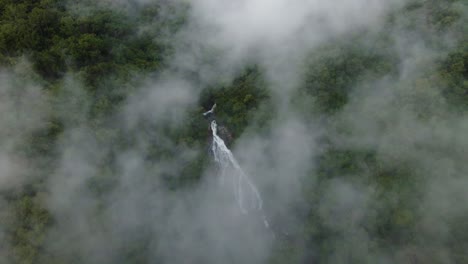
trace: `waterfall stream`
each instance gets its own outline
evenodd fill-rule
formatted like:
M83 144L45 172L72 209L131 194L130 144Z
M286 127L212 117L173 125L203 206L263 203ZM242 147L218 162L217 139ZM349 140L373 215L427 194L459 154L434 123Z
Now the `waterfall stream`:
M247 214L250 212L256 211L261 213L265 226L269 228L269 224L263 212L262 205L263 207L263 201L257 188L242 169L230 150L229 149L222 138L217 135L217 124L214 119L211 123L211 128L213 140L212 145L212 151L214 158L220 169L221 184L232 184L235 198L240 210L243 214Z

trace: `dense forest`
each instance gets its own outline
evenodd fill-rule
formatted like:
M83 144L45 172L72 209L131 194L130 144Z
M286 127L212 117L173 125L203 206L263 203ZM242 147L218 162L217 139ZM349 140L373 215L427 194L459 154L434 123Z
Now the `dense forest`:
M465 0L337 1L270 1L233 1L103 0L0 0L0 264L122 263L468 263L468 4ZM228 129L232 138L226 142L261 192L270 228L259 227L252 216L238 216L219 193L210 145L209 123L201 115L215 103L217 121Z

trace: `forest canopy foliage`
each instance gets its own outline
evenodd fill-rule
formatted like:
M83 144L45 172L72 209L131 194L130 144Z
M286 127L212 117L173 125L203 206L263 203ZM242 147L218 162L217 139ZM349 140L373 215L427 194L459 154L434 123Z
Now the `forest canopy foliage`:
M215 102L220 106L216 116L232 133L235 143L242 134L257 130L267 134L275 112L275 102L264 67L253 63L246 65L228 82L221 81L207 85L194 78L202 86L181 126L155 124L145 120L139 120L138 132L119 128L118 113L144 83L141 79L164 77L167 71L184 72L171 63L178 45L176 37L187 23L190 4L177 1L144 1L123 7L103 1L27 0L0 0L0 65L5 76L1 84L0 96L8 93L9 98L27 98L32 106L48 110L38 119L42 123L30 129L17 119L36 118L18 115L8 124L15 129L18 122L19 140L8 128L0 128L0 146L13 157L28 161L20 166L35 168L21 172L21 177L27 179L19 184L0 186L0 263L98 263L87 259L96 252L84 251L71 241L48 242L63 224L60 217L47 206L50 197L49 182L63 157L59 150L69 135L64 131L85 122L89 126L96 145L110 146L90 158L100 170L88 178L82 191L97 201L94 208L95 218L87 220L104 235L108 227L102 223L104 207L119 184L113 175L120 169L117 155L140 143L140 139L131 135L137 132L150 143L144 150L144 166L154 166L167 190L174 191L192 187L200 183L211 158L207 153L209 129L200 114ZM306 53L301 71L302 80L292 100L306 121L320 120L327 132L319 138L322 150L315 161L317 167L303 180L301 205L298 212L305 220L286 228L287 235L277 237L269 262L277 263L377 263L379 249L395 257L387 263L468 263L468 212L466 208L451 218L439 216L447 225L443 241L426 229L426 214L419 208L424 198L421 189L429 172L411 154L399 155L381 148L344 140L355 137L360 128L371 136L372 131L382 131L398 125L385 118L397 109L412 109L414 123L433 120L449 120L448 116L459 116L468 114L468 44L466 4L463 0L439 1L412 1L385 19L385 25L377 30L358 30L335 38ZM335 214L334 210L322 212L319 205L326 202L339 208L347 207L326 195L333 181L357 182L372 189L370 222L349 222L349 230L338 229L330 219ZM122 242L115 257L110 260L102 258L105 263L159 263L151 248L155 245L145 227L137 226L138 234L122 235L115 239ZM404 57L394 36L395 31L422 39L435 53L428 54L430 63L421 62L417 76L405 77ZM361 94L357 87L396 79L396 94L389 95L392 106L383 104L375 117L363 110L367 106L364 101L357 110L350 106ZM455 160L466 158L465 146L452 146L449 139L440 143L437 137L445 132L437 130L433 145L415 143L415 150ZM375 126L363 128L352 126L344 113L361 111L365 117L374 120ZM179 155L180 149L186 147L195 150L180 158L183 162L173 171L157 164ZM352 251L353 246L363 234L370 238L365 250ZM37 87L48 96L46 100L31 96L25 87ZM155 181L149 180L148 188L157 188ZM336 258L338 252L345 252L346 259ZM447 49L446 38L454 39ZM4 163L0 154L0 173ZM73 109L64 115L62 109Z

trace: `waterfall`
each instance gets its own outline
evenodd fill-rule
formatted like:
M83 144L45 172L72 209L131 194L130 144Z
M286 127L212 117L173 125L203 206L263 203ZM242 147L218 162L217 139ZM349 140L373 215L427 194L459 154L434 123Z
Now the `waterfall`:
M265 226L269 228L269 224L263 212L262 205L263 207L263 201L257 188L242 169L230 150L226 145L222 138L217 135L217 124L214 119L211 123L211 127L213 140L212 145L212 151L214 158L220 169L221 184L226 184L228 181L232 184L235 198L240 210L243 214L247 214L252 211L256 211L261 213Z

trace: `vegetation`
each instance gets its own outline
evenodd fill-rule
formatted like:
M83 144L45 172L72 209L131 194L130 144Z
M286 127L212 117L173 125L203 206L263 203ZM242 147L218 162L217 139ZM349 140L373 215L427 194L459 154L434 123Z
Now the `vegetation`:
M102 197L117 185L111 175L116 166L115 153L126 150L137 141L112 122L116 112L141 83L135 76L158 76L171 67L170 63L176 45L171 38L184 26L187 7L168 6L167 1L159 1L131 11L103 6L91 1L36 0L0 0L0 65L9 72L26 60L32 64L29 75L14 78L40 83L51 99L52 110L45 119L46 125L28 134L25 140L15 146L14 153L28 159L38 170L30 172L32 180L19 187L0 189L0 242L6 241L10 248L0 244L0 263L80 263L80 252L62 253L48 251L43 245L50 228L58 223L45 204L48 196L46 185L59 157L58 149L66 127L79 125L79 118L64 120L61 116L58 102L67 91L70 78L76 78L82 85L90 106L85 118L92 128L98 139L112 147L105 155L100 174L89 178L87 186L90 195ZM320 263L363 263L376 263L378 249L385 249L385 254L394 255L401 247L410 246L414 251L403 253L404 263L440 263L441 259L429 260L424 256L434 245L423 246L425 239L430 239L429 235L420 235L422 227L418 225L422 216L419 206L422 194L418 192L425 174L424 170L411 163L411 157L402 160L397 157L387 160L379 156L378 149L368 149L364 147L342 146L329 135L320 139L325 149L317 158L316 185L304 181L305 220L295 231L279 241L271 259L271 263L295 263L316 260ZM346 108L359 84L398 76L400 69L397 51L393 48L392 29L419 35L422 26L412 19L424 16L429 30L420 38L428 38L432 48L441 50L435 64L412 81L411 87L416 90L434 86L443 97L450 113L464 114L468 112L468 44L465 13L454 7L463 5L463 1L445 1L427 0L408 4L402 12L389 17L385 28L378 32L361 32L349 34L313 50L308 56L303 68L304 81L293 99L307 118L324 117L327 130L344 137L352 136L339 119L339 114ZM199 113L215 102L222 106L216 115L231 132L235 141L249 126L267 130L273 114L273 104L264 73L260 65L247 65L232 82L215 84L204 88L198 100L201 107L193 107L182 126L156 126L149 122L140 126L141 134L150 138L154 131L159 131L178 145L197 150L195 155L185 159L179 170L163 172L163 181L170 190L188 188L199 182L210 158L206 153L209 129ZM373 238L373 252L347 252L349 261L333 259L334 252L344 250L331 242L341 238L343 234L330 227L317 212L324 191L330 181L335 179L366 184L374 189L371 203L375 203L375 221L355 224ZM448 247L445 253L451 256L453 263L467 263L468 256L464 246L468 245L468 212L458 214L457 219L448 219L451 228L447 232ZM148 261L150 239L143 237L121 252L121 263L144 263ZM148 163L177 156L177 149L160 139L153 139L145 153ZM457 39L457 45L446 50L443 46L443 34L450 31ZM416 118L429 119L443 111L432 106L429 111L424 111ZM446 149L435 145L432 153L444 153ZM174 13L170 16L162 15L163 5ZM422 109L428 105L425 101L418 103L417 108ZM347 245L353 241L343 241L343 245Z

